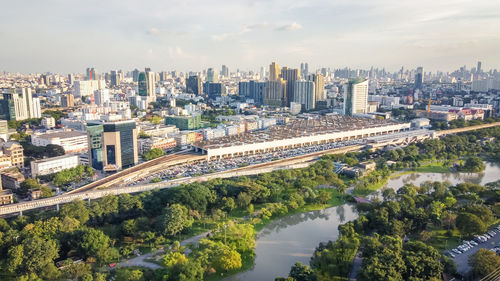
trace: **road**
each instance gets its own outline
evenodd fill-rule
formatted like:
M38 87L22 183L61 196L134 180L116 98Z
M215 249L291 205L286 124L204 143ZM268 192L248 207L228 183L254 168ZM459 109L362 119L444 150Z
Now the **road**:
M468 263L469 257L476 253L480 249L482 248L491 249L496 246L500 244L500 234L496 234L494 237L487 241L478 245L467 251L463 253L459 254L454 258L453 259L457 266L457 272L462 275L466 275L471 269L471 268Z

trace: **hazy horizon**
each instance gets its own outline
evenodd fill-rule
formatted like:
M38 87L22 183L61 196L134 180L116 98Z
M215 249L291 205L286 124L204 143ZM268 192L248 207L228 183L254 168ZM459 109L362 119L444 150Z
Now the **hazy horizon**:
M483 0L473 1L419 1L376 0L365 3L342 0L305 0L287 1L283 0L199 1L189 0L157 1L153 0L139 1L100 1L92 0L83 2L56 0L32 1L10 1L2 4L5 12L0 19L0 70L12 72L32 73L36 72L83 73L85 68L93 66L101 72L117 69L129 70L149 66L154 71L172 70L197 71L211 67L218 69L225 63L231 70L258 70L262 66L267 67L273 60L284 66L299 67L301 62L308 62L310 71L321 67L367 69L373 66L393 72L403 67L413 69L422 65L426 71L451 71L465 65L469 68L482 60L484 70L500 68L500 2Z

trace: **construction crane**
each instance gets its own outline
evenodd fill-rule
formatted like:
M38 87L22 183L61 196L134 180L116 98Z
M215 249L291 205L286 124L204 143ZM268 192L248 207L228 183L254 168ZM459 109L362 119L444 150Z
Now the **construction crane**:
M441 104L441 101L437 100L433 100L430 98L427 100L423 99L419 99L416 101L423 102L427 102L428 104L426 112L427 110L427 117L429 120L431 105L432 103L437 104Z

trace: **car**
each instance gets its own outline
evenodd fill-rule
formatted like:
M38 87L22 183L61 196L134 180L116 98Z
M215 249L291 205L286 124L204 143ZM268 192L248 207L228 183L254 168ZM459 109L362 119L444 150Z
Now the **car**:
M471 244L474 246L478 246L478 243L474 241L470 241L470 245Z
M461 254L462 252L460 250L456 249L453 249L451 250L457 254Z

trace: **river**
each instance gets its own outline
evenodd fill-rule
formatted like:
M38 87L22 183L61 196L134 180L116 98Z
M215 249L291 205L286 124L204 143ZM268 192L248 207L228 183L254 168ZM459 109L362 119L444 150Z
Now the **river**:
M225 279L225 281L273 281L275 277L280 276L284 277L288 276L291 266L297 262L308 264L314 250L320 242L326 242L330 240L336 240L338 236L338 225L353 220L358 216L354 206L349 204L345 204L340 206L293 215L278 219L265 226L257 235L257 239L255 263L252 269ZM412 183L418 185L428 180L435 181L449 181L454 184L466 181L481 184L495 181L500 179L500 165L495 163L486 163L486 170L481 173L420 173L406 174L389 180L385 187L397 189L406 183Z

